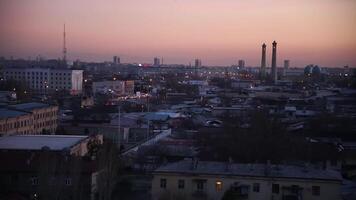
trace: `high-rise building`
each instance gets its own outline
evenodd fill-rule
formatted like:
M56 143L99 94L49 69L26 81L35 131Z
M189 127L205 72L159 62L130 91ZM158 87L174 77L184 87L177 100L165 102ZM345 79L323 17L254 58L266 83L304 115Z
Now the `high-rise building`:
M157 57L155 57L154 60L154 66L160 66L160 59Z
M116 56L113 56L113 63L116 64L120 64L120 57Z
M284 77L286 74L286 72L289 68L290 64L290 60L284 60L284 64L283 75Z
M195 59L195 67L201 67L202 65L202 63L200 59Z
M260 72L261 74L261 78L265 78L266 74L266 45L267 44L263 43L262 47L262 51L261 66Z
M245 66L245 61L243 60L238 60L238 67L239 69L243 69Z
M274 83L278 82L277 81L277 62L276 64L277 56L277 45L276 41L273 41L272 46L272 58L271 73L271 77Z

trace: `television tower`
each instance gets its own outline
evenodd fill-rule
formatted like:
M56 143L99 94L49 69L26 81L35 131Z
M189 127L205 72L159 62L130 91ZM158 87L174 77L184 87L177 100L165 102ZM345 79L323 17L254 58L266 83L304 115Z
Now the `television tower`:
M67 52L66 43L66 33L65 24L64 24L63 39L63 60L66 64L66 56Z

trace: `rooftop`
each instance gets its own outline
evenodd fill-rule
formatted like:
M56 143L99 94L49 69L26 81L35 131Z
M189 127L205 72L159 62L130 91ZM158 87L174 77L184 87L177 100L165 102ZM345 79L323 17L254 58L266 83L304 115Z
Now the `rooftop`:
M15 135L13 136L8 136L0 137L0 149L13 150L40 150L45 146L52 150L56 151L66 149L64 148L69 148L77 144L89 136L66 135Z
M194 169L192 160L184 160L182 161L166 165L159 168L154 172L159 173L178 173L208 175L224 175L241 176L264 177L292 178L305 179L327 180L340 181L341 177L340 173L332 170L324 170L311 167L305 167L290 165L277 165L257 164L241 164L221 162L201 161L197 162L196 166Z
M5 108L0 108L0 119L2 119L16 117L29 114L30 113L20 111L12 110Z
M30 103L25 103L13 105L11 107L16 109L28 111L33 111L31 110L37 109L49 107L49 104L40 103L36 102L32 102Z

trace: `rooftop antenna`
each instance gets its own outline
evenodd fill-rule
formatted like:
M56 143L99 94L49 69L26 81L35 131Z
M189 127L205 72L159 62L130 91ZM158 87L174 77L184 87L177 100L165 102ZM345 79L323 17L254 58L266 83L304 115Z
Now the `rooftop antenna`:
M63 39L63 61L66 62L66 56L67 52L66 45L66 33L65 24L64 24Z

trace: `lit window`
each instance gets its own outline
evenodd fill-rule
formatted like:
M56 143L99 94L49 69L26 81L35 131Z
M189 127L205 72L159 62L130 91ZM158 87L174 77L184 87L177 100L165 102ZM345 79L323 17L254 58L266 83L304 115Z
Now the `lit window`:
M222 190L223 185L222 181L216 181L215 186L217 192L223 191Z

